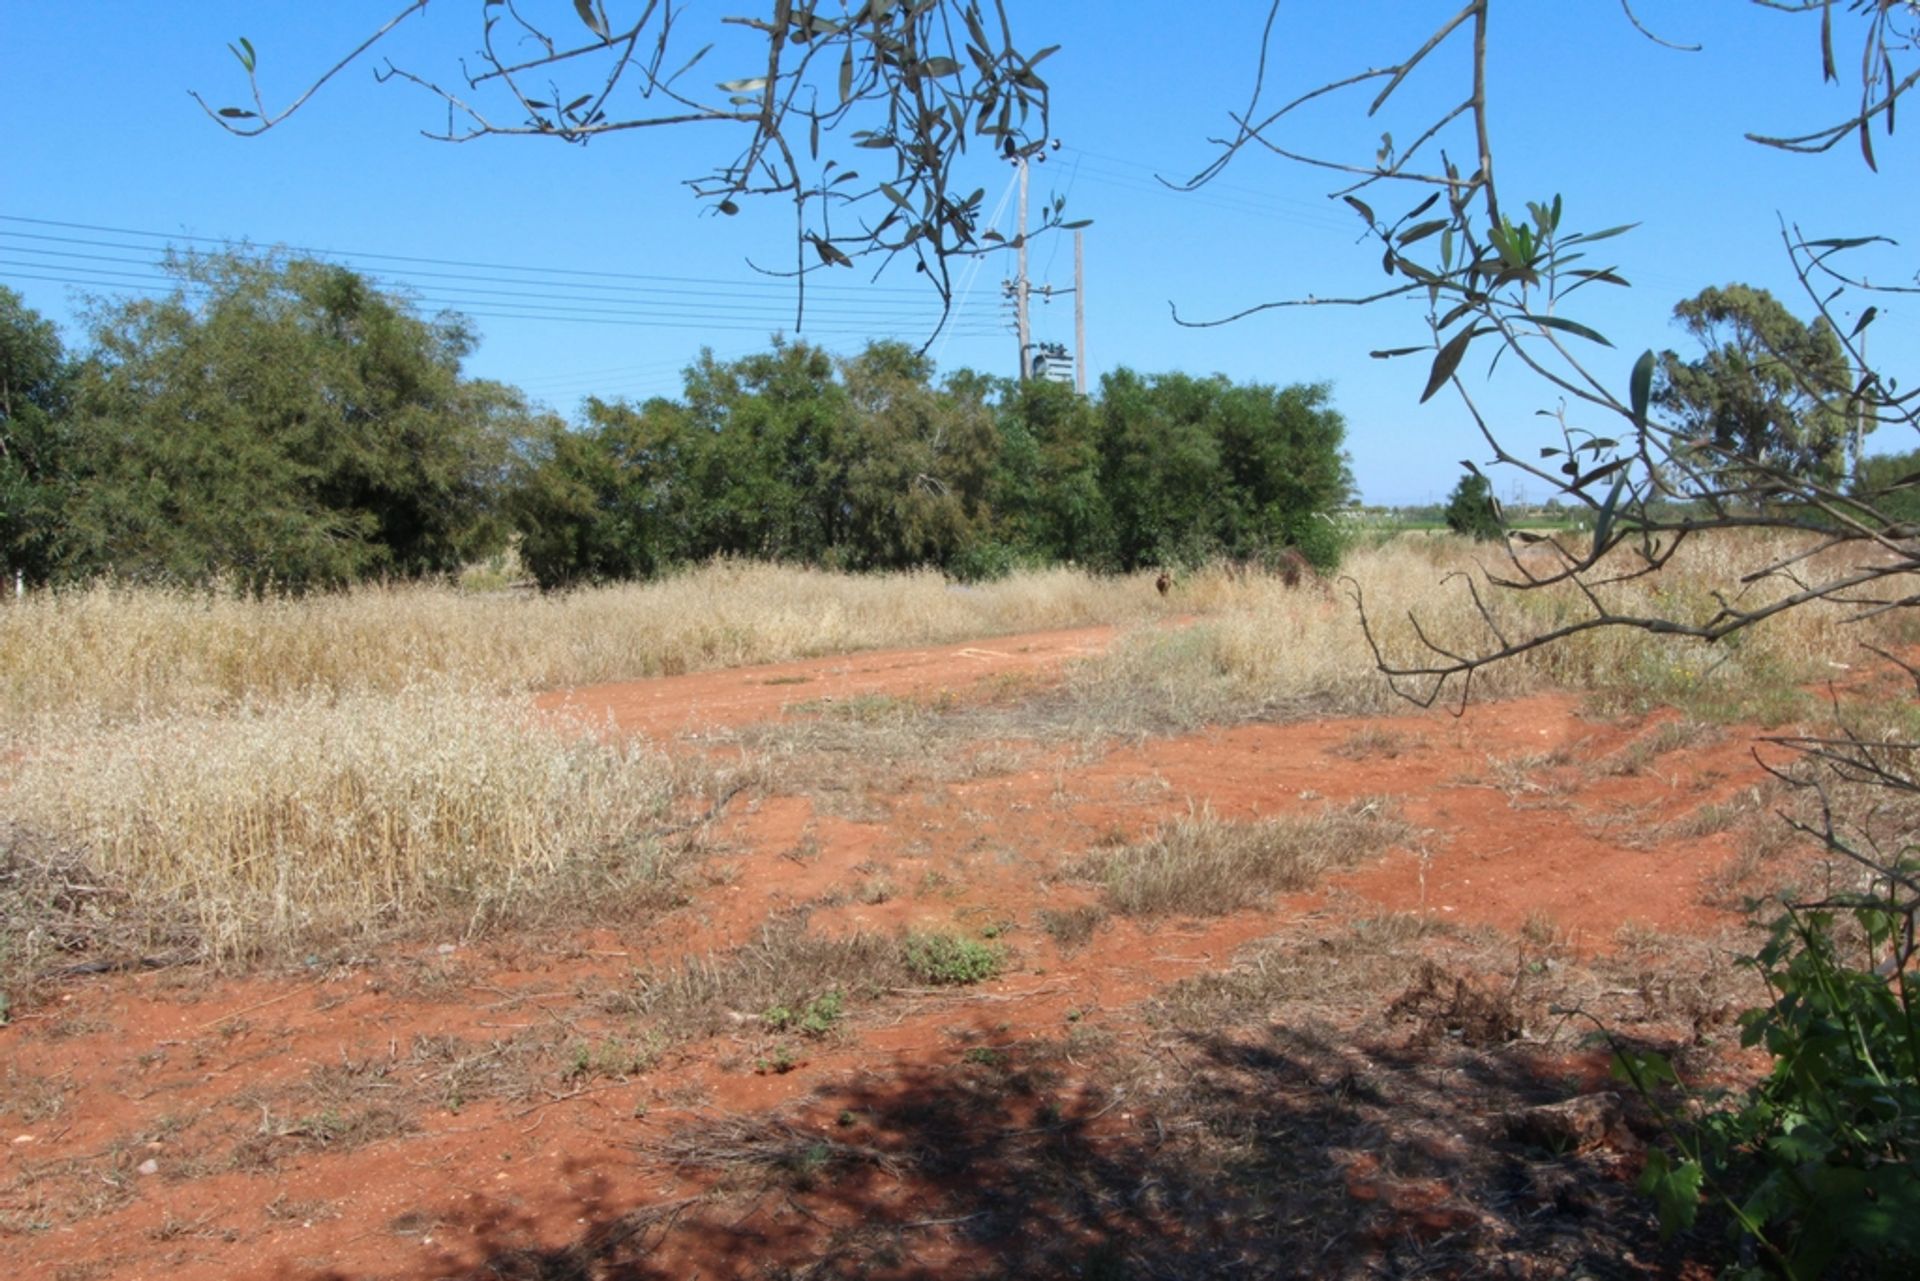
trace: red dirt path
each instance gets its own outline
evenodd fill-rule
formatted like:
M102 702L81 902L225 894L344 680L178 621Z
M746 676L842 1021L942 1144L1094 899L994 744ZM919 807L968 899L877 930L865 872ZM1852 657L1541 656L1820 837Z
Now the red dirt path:
M958 1045L1012 1050L1090 1017L1130 1036L1137 1004L1185 976L1228 968L1237 950L1292 920L1406 910L1513 931L1543 923L1582 950L1608 950L1622 927L1705 933L1732 920L1706 902L1709 879L1733 851L1728 837L1644 839L1758 780L1741 734L1664 753L1636 772L1579 770L1570 761L1618 757L1656 726L1586 722L1566 696L1474 705L1460 720L1442 713L1241 727L1119 748L1083 766L1060 754L1009 773L909 789L869 822L821 814L807 796L765 795L736 805L714 832L709 876L684 907L634 928L451 945L430 941L364 958L333 958L305 973L226 979L176 971L76 981L0 1033L7 1104L0 1118L0 1243L10 1276L45 1278L430 1278L474 1275L511 1248L559 1250L639 1207L676 1205L709 1184L642 1151L688 1118L784 1112L830 1133L834 1108L808 1100L903 1090L954 1063ZM560 1074L570 1046L629 1035L632 1021L595 1013L581 993L618 987L634 969L704 955L750 939L772 913L809 906L817 933L953 927L1004 930L1018 958L1005 976L972 990L913 994L806 1050L790 1071L755 1071L767 1038L755 1029L675 1046L638 1074L573 1080ZM1301 811L1365 796L1387 797L1422 834L1313 892L1226 917L1150 925L1117 918L1070 952L1034 926L1039 912L1095 899L1066 873L1089 848L1136 836L1201 805L1229 819ZM774 716L797 701L955 689L1008 673L1044 673L1105 643L1111 631L1093 629L784 664L555 693L540 702L659 737ZM756 1202L732 1236L705 1226L664 1236L644 1276L752 1276L770 1257L803 1263L827 1231L891 1212L910 1223L926 1276L986 1267L997 1248L950 1225L917 1226L912 1184L873 1175L861 1205L765 1220ZM528 1096L379 1111L380 1101L438 1089L433 1045L484 1048L546 1032L554 1045ZM1133 1114L1088 1106L1089 1135L1126 1131ZM1068 1068L1055 1096L1071 1101L1094 1084ZM1392 744L1391 757L1355 745L1362 730Z
M663 737L772 719L794 704L880 694L903 696L938 690L961 691L988 679L1046 674L1071 660L1103 651L1116 634L1112 626L1100 626L1022 634L954 644L868 652L695 673L667 678L564 689L539 697L537 707L574 712L596 723L608 720L619 730Z

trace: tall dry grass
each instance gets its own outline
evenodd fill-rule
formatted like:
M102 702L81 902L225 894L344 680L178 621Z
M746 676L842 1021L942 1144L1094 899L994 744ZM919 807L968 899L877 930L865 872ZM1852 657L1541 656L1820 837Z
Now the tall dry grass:
M1023 573L996 583L959 587L933 571L861 576L723 560L651 583L603 587L551 595L466 593L444 586L364 587L338 595L258 600L217 593L103 586L40 594L0 606L0 736L22 734L48 713L111 722L182 712L202 713L296 695L395 692L425 678L444 678L490 692L511 693L884 647L943 642L1022 631L1148 620L1170 612L1145 574L1110 580L1067 568Z
M640 744L598 741L591 727L533 720L522 695L557 686L1053 627L1141 621L1169 611L1146 575L1116 581L1059 569L962 589L933 572L864 577L722 561L658 582L538 596L428 586L370 587L334 596L254 600L225 594L98 586L0 605L0 800L19 831L75 852L127 910L161 905L208 956L245 958L450 910L482 923L561 897L596 903L669 879L666 856L648 834L685 785L665 757ZM0 973L26 944L0 937ZM20 913L0 912L0 935Z
M686 785L663 754L530 715L524 693L554 686L832 652L1100 622L1142 624L1197 613L1179 626L1136 626L1106 655L1079 665L1025 732L1088 738L1177 730L1259 714L1398 710L1342 594L1211 571L1186 576L1164 601L1145 575L1111 581L1063 569L960 590L933 573L862 578L722 562L658 583L534 597L423 587L365 589L342 596L270 601L100 587L0 606L0 804L17 829L43 835L141 903L184 914L205 953L238 958L456 910L471 922L522 917L528 906L561 898L605 902L671 882L670 857L651 836ZM1814 605L1713 647L1621 629L1582 635L1489 671L1475 685L1485 697L1539 688L1630 689L1663 699L1789 691L1860 655L1860 642L1913 642L1916 628L1901 612L1858 625L1841 608ZM1452 574L1493 553L1445 539L1405 539L1353 555L1348 564L1391 655L1416 656L1410 613L1442 647L1474 653L1495 640ZM1777 546L1731 537L1697 542L1660 578L1608 589L1614 605L1634 612L1697 615L1713 608L1713 594ZM1514 637L1578 616L1579 597L1564 591L1488 596L1499 630ZM0 909L0 980L20 946Z
M1407 709L1378 672L1346 583L1298 591L1259 576L1243 582L1216 570L1185 581L1175 600L1203 616L1185 629L1137 629L1069 678L1090 722L1129 732L1158 732L1265 714L1364 714ZM1618 701L1692 703L1731 717L1776 715L1798 688L1878 661L1862 646L1920 642L1920 611L1895 611L1862 622L1849 606L1814 602L1713 644L1622 627L1584 632L1481 671L1474 678L1475 697L1500 697L1548 689L1601 692ZM1418 637L1412 618L1434 645L1457 654L1479 654L1590 615L1591 609L1573 586L1518 592L1480 587L1494 626L1481 617L1459 575L1513 571L1499 550L1449 537L1416 537L1354 552L1341 570L1360 589L1375 636L1389 660L1405 667L1441 661ZM1756 566L1784 556L1795 543L1781 536L1731 534L1692 541L1661 575L1598 589L1607 606L1620 613L1703 621L1718 607L1715 591L1740 591L1739 604L1750 608L1795 590L1787 580L1762 581L1741 591L1738 579Z
M206 955L225 958L270 955L302 940L363 933L432 912L457 911L471 924L521 915L562 888L594 900L655 886L670 874L670 856L656 838L675 790L674 770L655 750L640 742L605 741L558 723L532 719L521 701L439 683L335 699L311 695L220 714L178 713L37 743L7 769L4 789L11 820L31 830L54 833L83 852L89 872L126 891L132 903L164 904Z

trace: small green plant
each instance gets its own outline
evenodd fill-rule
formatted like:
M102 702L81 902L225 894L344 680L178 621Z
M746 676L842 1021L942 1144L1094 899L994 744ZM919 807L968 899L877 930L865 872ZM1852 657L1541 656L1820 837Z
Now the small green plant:
M621 1077L636 1075L647 1070L656 1056L657 1045L649 1041L634 1041L610 1038L595 1044L579 1043L574 1046L561 1076L568 1080L582 1080L596 1076Z
M770 1054L762 1056L755 1060L755 1072L762 1075L774 1075L788 1073L800 1064L792 1046L785 1044L780 1044L775 1047Z
M905 960L908 971L924 983L939 986L960 986L985 981L1000 973L1004 958L999 949L971 938L945 934L916 934L908 937L905 944Z
M844 1013L844 998L837 988L811 1000L797 1009L782 1005L769 1008L762 1017L768 1028L780 1032L795 1031L814 1038L824 1037L833 1030Z

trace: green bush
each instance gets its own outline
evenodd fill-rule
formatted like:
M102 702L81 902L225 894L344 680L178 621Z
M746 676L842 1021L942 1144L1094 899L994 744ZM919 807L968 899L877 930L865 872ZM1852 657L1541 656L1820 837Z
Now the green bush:
M1330 575L1335 572L1356 538L1354 528L1321 512L1303 513L1290 515L1284 523L1284 532L1287 545L1298 550L1319 574Z
M999 949L968 937L943 934L916 934L908 937L905 944L905 960L908 971L924 983L937 986L956 986L973 984L995 977L1002 969L1003 957Z
M797 1009L785 1006L773 1006L763 1016L764 1023L774 1031L795 1031L811 1037L824 1037L836 1026L844 1011L844 998L837 988L813 999Z
M1444 518L1449 529L1456 533L1471 537L1478 541L1496 541L1505 537L1505 529L1498 515L1490 481L1475 471L1462 476L1451 493L1444 512Z
M975 541L961 548L947 564L947 573L956 581L968 584L998 581L1006 578L1017 570L1038 563L1036 558L1022 556L1018 550L1005 542L995 541Z
M1694 1222L1703 1188L1730 1214L1730 1231L1758 1245L1771 1268L1793 1279L1816 1277L1843 1260L1865 1266L1872 1275L1920 1275L1920 1076L1920 1029L1902 961L1910 958L1913 905L1887 900L1856 903L1845 911L1788 909L1754 960L1774 999L1741 1016L1743 1046L1762 1046L1774 1059L1769 1076L1724 1106L1711 1106L1691 1123L1668 1118L1676 1153L1651 1152L1640 1186L1655 1197L1664 1229L1671 1232ZM1615 1068L1647 1093L1674 1074L1658 1055L1617 1055ZM1920 863L1908 859L1895 872L1911 879Z

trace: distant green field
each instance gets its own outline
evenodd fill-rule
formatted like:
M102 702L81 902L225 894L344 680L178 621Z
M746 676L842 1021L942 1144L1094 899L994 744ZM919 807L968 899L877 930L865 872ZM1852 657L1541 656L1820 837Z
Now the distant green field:
M1447 531L1444 520L1437 518L1402 518L1383 516L1379 517L1364 517L1353 521L1352 527L1369 534L1388 535L1399 533L1434 533ZM1510 531L1544 534L1564 533L1586 528L1585 521L1567 517L1532 517L1507 526Z

